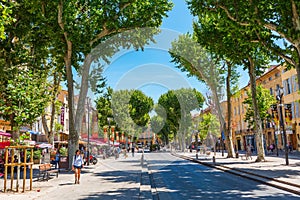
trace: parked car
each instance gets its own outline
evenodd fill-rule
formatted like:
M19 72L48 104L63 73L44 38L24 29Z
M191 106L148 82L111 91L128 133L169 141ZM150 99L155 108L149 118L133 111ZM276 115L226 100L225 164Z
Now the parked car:
M149 147L145 147L144 149L144 153L149 153L150 152L150 148Z

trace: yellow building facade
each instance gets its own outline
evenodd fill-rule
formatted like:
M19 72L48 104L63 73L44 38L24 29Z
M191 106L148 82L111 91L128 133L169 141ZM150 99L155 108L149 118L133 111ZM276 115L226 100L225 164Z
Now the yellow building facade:
M269 90L271 95L276 99L277 92L278 88L283 88L283 115L288 144L291 145L293 150L300 150L300 117L299 104L300 96L298 92L299 88L297 82L295 69L288 70L284 67L280 65L272 66L261 76L256 81L257 85L261 84L264 88ZM246 145L250 143L252 146L256 147L255 137L251 128L249 128L248 123L243 120L247 109L247 106L243 102L248 96L246 91L250 89L250 84L241 89L231 98L232 110L232 131L234 143L236 150L245 150ZM269 112L272 116L271 120L263 122L264 133L263 133L264 145L266 149L272 144L277 146L280 150L284 148L282 131L279 130L279 108L278 103L272 106L269 110Z

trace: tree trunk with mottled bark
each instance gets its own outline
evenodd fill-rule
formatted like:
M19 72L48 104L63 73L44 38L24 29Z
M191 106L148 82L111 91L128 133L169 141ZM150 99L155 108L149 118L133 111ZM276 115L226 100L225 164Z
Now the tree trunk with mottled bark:
M248 58L249 63L248 67L250 80L250 84L252 97L252 101L254 113L253 119L254 117L254 126L253 131L255 135L256 146L257 152L257 157L256 162L266 161L265 160L265 154L263 144L262 122L260 117L258 105L256 95L257 95L256 90L256 78L254 62L253 62L252 58Z

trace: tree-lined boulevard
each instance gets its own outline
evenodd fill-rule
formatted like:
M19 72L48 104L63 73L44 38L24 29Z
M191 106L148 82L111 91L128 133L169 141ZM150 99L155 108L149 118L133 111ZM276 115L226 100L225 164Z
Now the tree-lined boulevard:
M228 199L299 199L299 194L263 182L247 179L198 163L204 150L210 153L206 154L210 166L219 163L236 167L246 166L245 171L257 166L267 169L266 174L273 170L278 173L278 178L299 178L300 120L299 90L300 84L300 0L261 0L243 1L221 0L185 0L186 5L193 19L193 28L191 32L180 33L165 49L155 46L156 40L163 32L161 26L177 2L168 0L60 0L52 1L38 0L0 0L0 113L1 127L0 170L7 175L7 167L18 166L17 181L20 176L20 165L32 166L34 151L28 159L26 145L35 150L38 158L46 153L52 154L64 150L66 168L57 179L53 178L46 183L36 182L33 191L22 194L16 193L0 194L8 198L53 199L191 199L203 198ZM160 76L149 83L128 80L134 88L115 88L107 84L110 77L103 76L105 67L110 65L116 55L122 56L133 51L146 51L146 48L166 51L170 57L169 63L187 77L193 77L209 89L205 94L192 87L173 88L159 82ZM73 178L71 171L75 151L80 147L82 151L87 147L87 155L97 153L99 164L84 168L82 188L72 184ZM163 85L166 90L156 101L141 90L146 84ZM136 157L100 160L117 151L128 152L135 149L139 152ZM40 134L52 149L37 150L30 142L40 142L34 134ZM250 80L247 86L241 88L239 68L247 72ZM193 161L179 158L175 155L185 155ZM242 159L241 154L249 158L253 154L253 161ZM90 141L92 136L95 144L91 148ZM141 151L153 152L141 155ZM171 76L176 83L178 77ZM173 156L169 151L177 152ZM276 61L276 66L270 65Z

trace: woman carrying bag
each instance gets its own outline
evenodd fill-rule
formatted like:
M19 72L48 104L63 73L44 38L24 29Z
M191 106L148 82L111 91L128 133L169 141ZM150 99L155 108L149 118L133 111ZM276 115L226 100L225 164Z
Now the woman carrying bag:
M75 171L75 184L80 184L80 178L81 168L83 168L84 164L83 158L82 158L80 150L76 150L72 165L72 170Z

